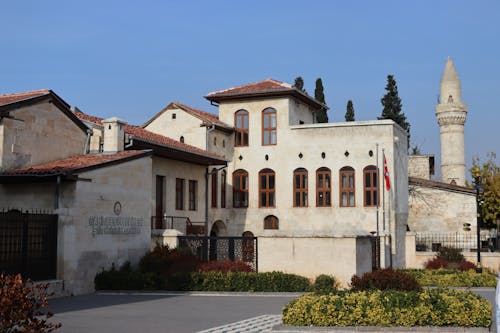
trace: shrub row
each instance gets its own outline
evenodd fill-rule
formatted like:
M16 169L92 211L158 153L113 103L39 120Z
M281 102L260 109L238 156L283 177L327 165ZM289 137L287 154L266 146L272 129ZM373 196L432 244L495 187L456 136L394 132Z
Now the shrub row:
M195 291L237 291L244 292L248 291L261 292L301 292L308 291L312 288L308 279L301 276L279 272L258 273L252 272L229 272L225 273L213 271L209 272L180 273L172 273L167 277L154 273L143 273L134 271L118 270L111 270L98 273L95 278L95 288L98 290L147 290L162 289L180 291L194 290Z
M491 306L488 301L470 292L444 289L429 289L421 292L383 291L378 290L364 291L340 291L327 295L305 295L290 302L283 310L283 323L287 325L300 326L415 326L450 326L473 327L489 327L491 320ZM467 309L466 314L463 309Z
M480 274L479 274L472 270L464 271L445 269L428 270L414 269L407 269L402 271L413 276L422 286L453 287L495 287L497 283L497 280L495 275L485 270Z
M351 280L351 289L354 290L359 291L375 289L382 290L416 291L420 291L421 287L415 277L402 271L390 269L384 269L371 272L367 272L360 277L354 275Z

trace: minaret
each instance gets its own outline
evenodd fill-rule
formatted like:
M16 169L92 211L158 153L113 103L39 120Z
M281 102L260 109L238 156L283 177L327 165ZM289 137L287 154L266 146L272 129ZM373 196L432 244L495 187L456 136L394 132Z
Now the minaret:
M443 182L464 186L465 184L465 160L464 137L464 125L466 120L467 106L462 103L461 92L461 83L452 60L448 57L443 75L441 81L440 95L439 104L436 105L436 114L440 130L441 154L441 176Z

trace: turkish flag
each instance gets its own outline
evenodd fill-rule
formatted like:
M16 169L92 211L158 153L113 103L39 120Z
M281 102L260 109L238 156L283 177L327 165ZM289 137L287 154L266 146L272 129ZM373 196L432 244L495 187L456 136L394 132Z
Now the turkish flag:
M383 155L384 170L385 186L387 191L390 191L391 187L389 175L385 153Z

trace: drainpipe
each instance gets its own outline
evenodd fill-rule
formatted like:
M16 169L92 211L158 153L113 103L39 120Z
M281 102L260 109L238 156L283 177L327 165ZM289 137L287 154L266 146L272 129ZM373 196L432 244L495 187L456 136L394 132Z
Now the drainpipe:
M204 261L208 261L208 206L209 202L208 197L208 191L209 185L208 187L209 173L209 169L207 165L205 175L205 242Z
M208 152L209 144L209 133L213 131L214 129L215 131L215 124L213 123L212 122L209 128L207 125L206 136L206 149Z
M61 188L61 175L58 175L56 180L56 184L55 205L55 209L58 209L59 207L60 196Z

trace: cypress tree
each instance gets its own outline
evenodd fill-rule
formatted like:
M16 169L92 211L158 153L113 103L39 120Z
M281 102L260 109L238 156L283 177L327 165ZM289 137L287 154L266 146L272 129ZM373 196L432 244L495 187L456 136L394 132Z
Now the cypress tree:
M351 99L347 103L346 109L345 120L346 122L355 121L355 116L353 104Z
M301 91L305 92L304 87L304 81L302 77L301 76L297 76L299 77L296 77L294 83L294 87Z
M317 101L326 105L324 93L324 90L321 77L316 80L315 94L315 98ZM327 111L326 109L319 111L317 115L317 122L320 123L326 123L328 122L328 118Z
M406 120L406 115L401 111L402 107L401 99L399 98L398 91L397 83L394 79L393 75L387 75L387 84L385 88L387 92L380 101L383 106L382 115L377 119L391 119L395 122L405 130L407 131L408 137L408 145L409 147L410 131L410 124Z

